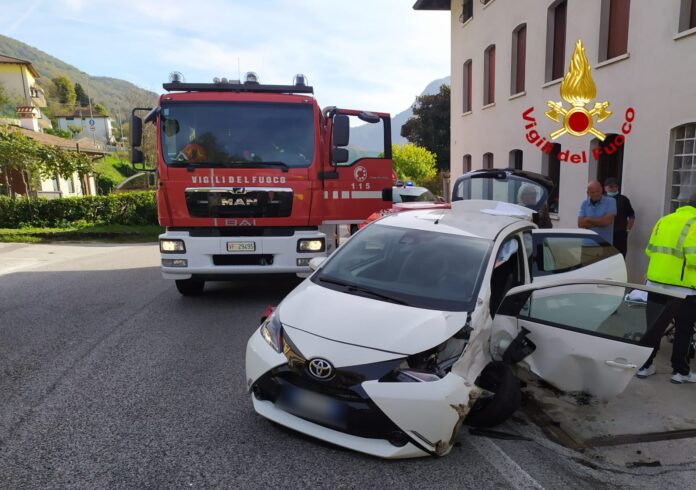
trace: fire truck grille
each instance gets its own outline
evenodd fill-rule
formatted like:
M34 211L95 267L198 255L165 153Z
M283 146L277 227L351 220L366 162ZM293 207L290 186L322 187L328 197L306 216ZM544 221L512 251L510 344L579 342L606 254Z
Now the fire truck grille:
M287 217L292 214L293 194L291 189L249 188L241 188L225 189L204 189L194 188L186 189L185 194L188 210L191 217L212 218L264 218Z
M241 255L213 255L213 263L217 266L237 266L254 265L269 266L273 264L274 256L271 254L245 254Z

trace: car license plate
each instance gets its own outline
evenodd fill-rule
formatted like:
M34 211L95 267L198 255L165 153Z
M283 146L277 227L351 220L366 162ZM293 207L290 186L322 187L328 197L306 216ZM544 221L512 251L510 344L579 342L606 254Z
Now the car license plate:
M325 423L336 426L341 426L345 415L344 407L335 400L329 397L312 392L297 388L285 388L281 393L279 404L292 413L321 423Z
M255 242L227 242L227 252L251 252L255 251Z

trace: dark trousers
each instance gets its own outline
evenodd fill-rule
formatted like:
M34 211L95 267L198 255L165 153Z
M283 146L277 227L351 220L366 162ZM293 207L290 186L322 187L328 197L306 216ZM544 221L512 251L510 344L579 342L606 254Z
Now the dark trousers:
M696 322L696 296L691 295L681 302L674 316L675 324L675 334L671 360L673 373L688 375L690 371L689 358L689 348L694 332L694 322ZM653 325L665 306L664 297L649 293L646 312L648 328ZM652 345L653 351L642 368L646 368L651 365L659 349L661 340L672 318L662 318L659 325L653 327L655 333L659 332L659 335L654 335Z
M614 230L613 235L613 245L623 256L625 258L627 254L627 237L628 233L624 230Z

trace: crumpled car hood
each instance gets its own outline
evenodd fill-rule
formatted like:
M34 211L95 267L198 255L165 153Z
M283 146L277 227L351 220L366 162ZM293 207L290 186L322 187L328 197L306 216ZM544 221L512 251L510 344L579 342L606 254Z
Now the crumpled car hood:
M287 296L279 306L278 313L283 324L332 340L370 348L409 355L421 352L440 344L451 337L466 324L467 312L447 312L410 307L341 292L317 285L309 280L306 280Z

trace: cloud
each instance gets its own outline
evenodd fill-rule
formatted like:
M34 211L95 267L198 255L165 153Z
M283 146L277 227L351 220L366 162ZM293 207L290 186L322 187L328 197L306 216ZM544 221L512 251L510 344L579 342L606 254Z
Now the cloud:
M402 0L354 0L348 3L330 2L323 0L266 0L259 2L236 0L206 0L195 4L182 0L122 0L117 3L104 0L62 0L62 3L44 3L35 16L43 15L31 35L45 37L45 44L33 43L38 47L93 74L116 76L137 72L136 84L159 87L171 71L182 71L189 81L210 81L214 76L235 78L247 71L257 71L263 83L289 83L297 72L306 73L321 104L397 112L406 108L431 80L449 75L449 12L415 12ZM63 40L58 46L54 39Z

